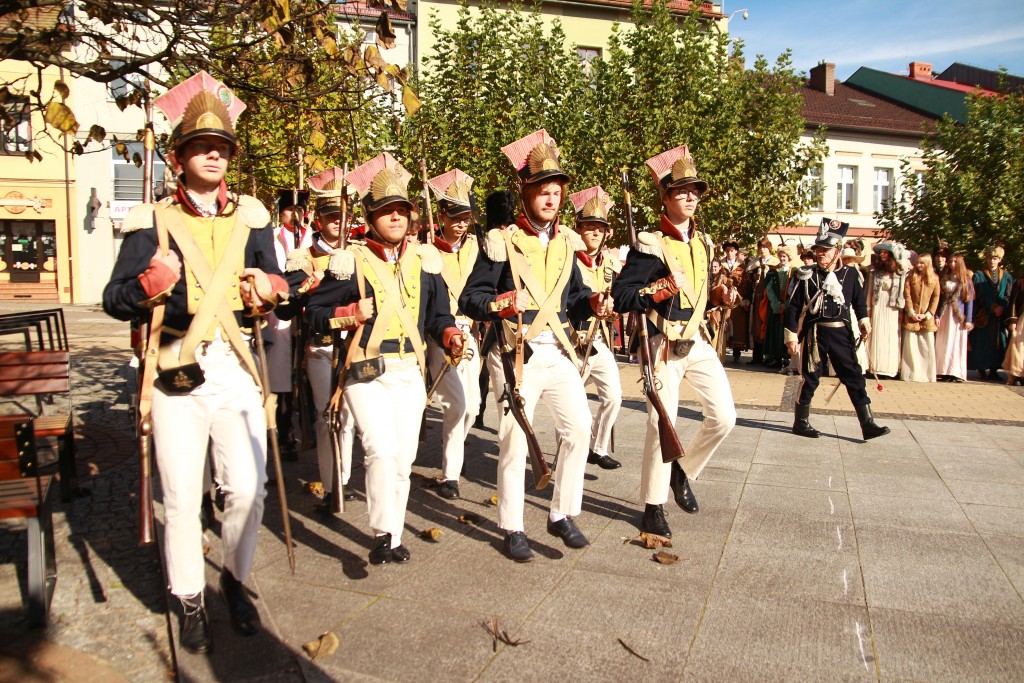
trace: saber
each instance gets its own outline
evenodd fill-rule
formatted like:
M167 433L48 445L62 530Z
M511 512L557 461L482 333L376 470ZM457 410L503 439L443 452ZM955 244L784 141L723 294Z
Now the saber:
M268 428L268 435L274 462L286 547L291 573L295 575L296 563L291 532L290 519L287 504L284 478L277 436L276 413L268 392L269 378L266 356L260 321L261 314L258 305L254 304L251 313L253 321L253 335L260 367L261 380L263 385L264 404ZM253 293L255 290L255 277L251 275L246 278Z
M475 354L471 348L465 348L463 354L458 358L454 364L446 362L436 378L432 382L428 390L425 403L429 406L435 393L444 377L451 368L458 365L463 360L471 360Z

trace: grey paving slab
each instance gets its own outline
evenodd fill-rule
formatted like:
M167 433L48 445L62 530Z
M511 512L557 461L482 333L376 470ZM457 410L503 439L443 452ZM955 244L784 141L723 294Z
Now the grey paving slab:
M840 468L835 466L823 469L794 465L755 463L751 465L747 480L748 484L812 489L828 491L846 491L846 481L845 476Z
M895 496L902 496L906 498L948 501L954 500L947 483L937 476L928 477L912 476L903 476L898 474L876 473L855 473L847 473L847 490L852 494L856 493Z
M999 565L1019 594L1024 595L1024 546L1019 537L996 535L985 535L983 538L987 546L992 553Z
M870 674L874 665L868 613L864 607L816 601L746 596L716 591L710 599L690 654L695 659L707 653L723 655L740 662L775 663L784 667L796 662L811 669L827 672L837 670L852 675Z
M703 683L721 683L725 681L757 681L761 683L787 683L793 681L816 681L842 683L866 683L878 681L873 667L868 667L866 671L858 672L845 671L815 666L803 666L800 661L780 661L773 659L746 656L742 653L726 653L705 649L692 652L681 680Z
M1024 508L1014 508L984 505L964 504L962 508L979 534L1003 534L1009 536L1024 537ZM1024 545L1024 538L1020 541Z
M1024 485L969 481L957 479L946 479L947 483L951 492L959 502L967 504L971 503L1019 508L1024 508Z
M984 681L1020 681L1024 665L1024 648L1020 647L1024 634L1019 625L1013 626L978 622L951 615L934 615L888 609L873 608L871 616L879 668L882 678L939 682Z
M851 493L849 497L852 506L854 519L857 524L870 523L924 529L933 529L969 533L975 529L961 505L951 500L939 500L859 493Z
M995 443L992 438L994 431L987 425L977 425L972 423L952 422L914 422L908 424L907 428L917 441L922 444L928 444L942 447L961 446L972 448L984 448L993 447Z

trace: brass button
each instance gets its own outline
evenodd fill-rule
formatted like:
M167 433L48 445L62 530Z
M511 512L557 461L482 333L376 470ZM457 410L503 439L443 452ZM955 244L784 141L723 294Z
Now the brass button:
M196 294L194 298L197 302L198 301L201 299L200 295Z

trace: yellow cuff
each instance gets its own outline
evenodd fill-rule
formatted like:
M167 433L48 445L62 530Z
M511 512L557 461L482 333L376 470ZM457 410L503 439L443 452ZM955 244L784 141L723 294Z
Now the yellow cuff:
M163 304L170 295L175 285L172 285L165 290L150 298L138 302L137 305L138 305L144 308L151 309L158 305Z
M488 312L493 314L498 313L514 305L515 301L515 297L508 297L502 300L496 300L490 303L487 308Z
M347 329L355 327L357 323L355 316L347 316L343 317L331 318L329 324L331 329Z

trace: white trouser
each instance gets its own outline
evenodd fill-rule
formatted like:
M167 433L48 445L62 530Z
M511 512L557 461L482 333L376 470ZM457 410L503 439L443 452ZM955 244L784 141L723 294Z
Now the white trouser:
M554 420L560 443L550 512L567 516L579 515L581 510L591 415L583 383L577 368L557 344L532 344L533 355L524 366L521 387L527 417L532 423L538 400L544 399ZM524 530L525 468L528 455L526 436L512 414L499 409L498 443L499 453L497 481L498 493L498 527L510 532ZM504 377L497 344L488 356L488 366L492 379ZM504 381L498 383L503 389Z
M317 457L320 476L325 492L333 491L333 453L331 441L331 433L325 413L331 397L331 364L334 345L321 347L309 347L306 356L306 370L313 399L313 408L316 418ZM338 436L338 445L341 455L341 482L344 486L348 483L352 467L352 453L354 434L353 420L345 402L341 403L341 430Z
M686 454L678 461L688 478L696 479L710 458L735 425L736 412L727 376L713 346L698 335L690 352L685 358L676 358L669 349L668 360L664 359L664 336L659 334L651 339L652 350L656 359L656 377L660 382L659 396L664 406L673 418L673 425L678 411L680 382L685 379L697 395L703 407L704 420L684 449ZM662 505L669 498L670 464L663 463L658 428L658 414L647 401L648 421L641 476L641 496L647 504Z
M369 523L375 535L392 534L392 547L400 546L410 486L411 467L416 457L421 420L425 407L426 391L418 364L413 355L404 359L387 358L385 373L370 382L346 385L343 392L344 400L360 433L365 453L366 487Z
M442 432L442 475L444 480L458 481L463 467L466 438L479 412L480 398L479 380L481 361L475 339L469 332L469 326L459 326L464 333L466 355L472 354L472 358L465 358L455 367L450 368L441 380L435 394L443 413ZM431 340L428 344L428 361L432 377L437 377L447 363L442 347Z
M584 384L592 381L597 389L598 401L598 408L593 420L590 443L590 450L599 455L609 455L612 431L621 406L622 396L620 373L613 353L601 338L595 338L592 348L597 352L590 357L587 367L587 374L584 380Z
M240 581L246 581L251 568L264 507L266 475L266 418L259 389L228 343L219 338L197 350L197 359L205 374L205 382L188 394L168 394L155 386L152 407L154 444L161 483L165 516L165 555L171 591L176 596L194 595L204 589L205 583L201 525L199 517L208 447L210 443L217 479L225 496L225 507L221 522L224 568Z
M292 337L291 320L285 321L279 319L271 312L267 317L267 325L263 332L266 343L266 351L270 389L273 393L292 393Z

